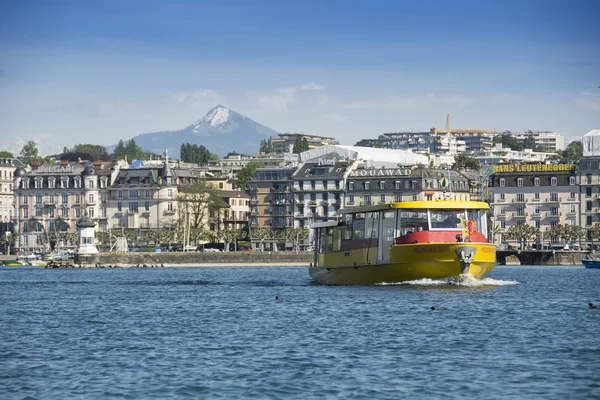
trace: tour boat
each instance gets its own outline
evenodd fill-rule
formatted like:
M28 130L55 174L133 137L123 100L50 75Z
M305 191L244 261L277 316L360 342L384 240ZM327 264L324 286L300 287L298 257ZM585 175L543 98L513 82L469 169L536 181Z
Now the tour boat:
M600 269L600 259L589 257L590 258L585 258L581 260L586 269Z
M445 278L461 278L469 275L480 279L496 266L496 246L488 241L487 216L489 205L483 202L448 200L430 200L424 201L401 202L348 208L341 211L341 217L336 220L314 223L315 253L309 274L318 283L336 285L364 285L382 283L395 283L426 278L436 279Z

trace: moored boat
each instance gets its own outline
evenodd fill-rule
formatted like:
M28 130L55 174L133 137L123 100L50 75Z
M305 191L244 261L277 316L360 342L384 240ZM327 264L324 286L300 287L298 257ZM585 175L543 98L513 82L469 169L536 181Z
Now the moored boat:
M582 262L586 269L600 269L600 259L597 259L589 258L587 259L582 259Z
M467 275L480 279L496 266L496 246L487 239L487 213L489 205L483 202L447 200L405 202L348 208L342 211L341 219L316 223L311 226L315 231L315 254L313 264L309 269L310 276L318 283L338 285L393 283L426 278L458 278Z

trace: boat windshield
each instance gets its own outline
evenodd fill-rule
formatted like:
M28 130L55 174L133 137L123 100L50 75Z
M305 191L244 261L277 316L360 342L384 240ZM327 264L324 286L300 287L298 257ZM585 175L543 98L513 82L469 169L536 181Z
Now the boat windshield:
M431 229L462 230L462 221L465 217L465 210L454 210L430 209Z

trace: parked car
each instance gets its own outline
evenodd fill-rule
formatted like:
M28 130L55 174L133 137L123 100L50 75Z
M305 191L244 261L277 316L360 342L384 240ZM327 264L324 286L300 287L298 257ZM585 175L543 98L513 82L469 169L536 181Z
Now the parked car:
M220 252L221 250L214 248L206 248L202 249L202 252Z

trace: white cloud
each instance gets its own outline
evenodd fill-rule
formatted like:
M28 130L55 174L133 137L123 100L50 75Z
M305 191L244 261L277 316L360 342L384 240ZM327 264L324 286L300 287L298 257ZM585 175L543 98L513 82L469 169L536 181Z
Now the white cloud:
M324 105L328 103L330 99L326 92L324 85L316 83L306 83L299 86L286 87L280 88L267 92L259 92L252 95L260 107L278 111L285 111L293 109L313 109Z
M203 90L199 90L192 92L181 92L177 93L173 96L173 100L176 105L184 107L195 108L199 106L203 107L207 101L216 102L220 102L220 96L218 92L214 90L210 89L205 89Z
M4 141L0 147L0 150L4 151L8 151L12 153L16 156L20 155L21 150L26 143L33 140L37 145L39 154L43 156L47 156L51 154L56 153L62 150L62 148L57 147L53 140L53 135L48 132L39 132L23 136L15 137L10 141Z

